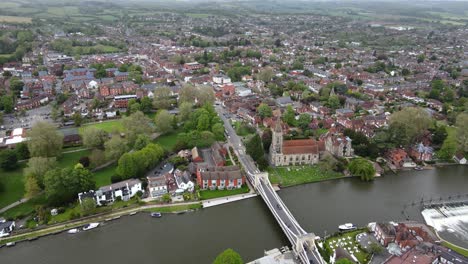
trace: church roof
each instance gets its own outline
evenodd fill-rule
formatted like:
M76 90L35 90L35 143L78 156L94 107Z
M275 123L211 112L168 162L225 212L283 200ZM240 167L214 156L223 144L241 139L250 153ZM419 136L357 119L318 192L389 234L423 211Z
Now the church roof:
M311 139L301 139L297 140L288 140L283 142L283 154L287 155L294 154L319 154L319 152L324 151L325 147L324 142Z

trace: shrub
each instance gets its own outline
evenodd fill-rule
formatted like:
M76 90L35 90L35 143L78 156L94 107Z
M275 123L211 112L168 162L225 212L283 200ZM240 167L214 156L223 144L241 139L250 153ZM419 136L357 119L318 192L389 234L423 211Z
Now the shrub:
M117 196L115 199L116 202L118 202L122 201L122 197L121 196Z
M83 157L82 156L79 160L79 163L83 165L83 167L88 168L90 164L90 158L86 156Z
M122 179L119 175L115 174L116 175L112 175L111 178L111 182L114 183L122 181Z

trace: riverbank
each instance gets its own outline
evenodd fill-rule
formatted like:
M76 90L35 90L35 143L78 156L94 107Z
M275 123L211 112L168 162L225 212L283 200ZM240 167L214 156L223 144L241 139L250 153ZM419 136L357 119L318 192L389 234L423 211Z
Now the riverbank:
M346 176L341 173L321 169L318 165L306 165L304 166L273 167L268 168L269 177L272 184L278 184L281 188L294 186L303 184L319 182L327 180L341 179L351 176Z
M30 240L49 235L57 234L70 229L80 227L86 224L94 222L99 222L113 220L117 219L122 216L145 211L150 212L157 211L163 213L173 213L184 212L190 210L197 210L202 208L202 205L198 202L188 202L190 203L170 204L172 205L162 204L156 204L124 209L108 213L81 218L77 220L70 221L46 227L28 232L18 234L4 238L0 238L0 245L2 245L11 242L18 242Z

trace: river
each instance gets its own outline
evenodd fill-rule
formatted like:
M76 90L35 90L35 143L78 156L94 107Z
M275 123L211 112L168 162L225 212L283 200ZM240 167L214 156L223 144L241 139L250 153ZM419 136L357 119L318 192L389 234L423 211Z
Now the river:
M118 220L106 223L97 229L73 235L64 233L42 238L36 241L19 243L14 248L0 248L0 264L49 264L116 263L150 263L154 264L169 263L211 263L218 253L230 247L239 252L245 260L249 261L262 256L264 250L288 245L288 242L261 198L254 198L181 215L166 215L156 220L143 212L134 216L125 216ZM411 220L423 221L418 205L410 206L413 202L418 203L422 197L427 198L468 193L468 167L451 166L432 170L402 172L396 175L390 174L369 183L350 178L286 188L278 192L304 229L321 236L336 231L339 224L350 222L363 226L372 221L404 220L408 215ZM468 240L445 232L444 237L467 247Z

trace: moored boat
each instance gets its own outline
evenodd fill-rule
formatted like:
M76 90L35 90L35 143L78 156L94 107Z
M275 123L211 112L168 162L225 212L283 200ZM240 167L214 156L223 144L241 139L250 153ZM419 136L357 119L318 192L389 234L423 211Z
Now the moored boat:
M96 228L101 224L98 223L90 223L88 224L83 227L83 231L85 231Z
M16 245L16 243L14 242L10 242L6 243L7 248L8 247L12 247Z
M66 232L70 234L75 234L79 232L79 229L78 228L74 228L69 230Z
M354 224L350 223L346 223L342 225L339 225L338 227L340 231L344 231L353 230L357 228Z
M152 216L150 217L159 218L163 215L159 212L154 212L150 214Z

